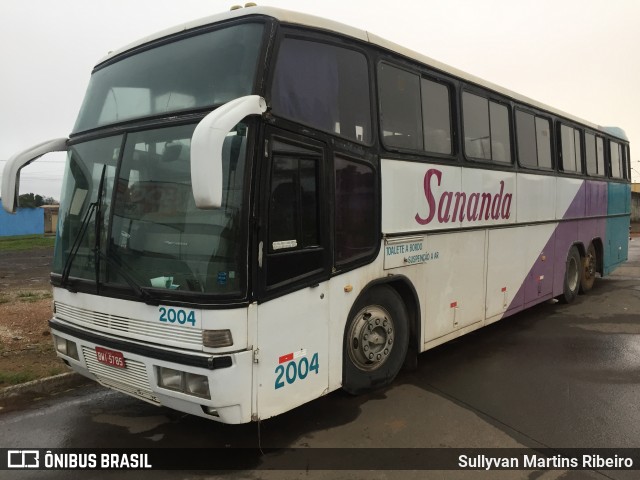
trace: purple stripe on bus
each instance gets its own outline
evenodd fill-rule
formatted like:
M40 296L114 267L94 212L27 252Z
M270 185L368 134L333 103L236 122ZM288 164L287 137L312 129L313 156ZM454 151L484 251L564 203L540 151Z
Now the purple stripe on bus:
M593 239L600 238L604 245L606 228L606 218L583 218L587 217L607 215L607 186L606 182L584 181L563 217L563 221L557 225L535 262L525 277L521 286L509 305L503 317L508 316L535 304L563 294L564 285L564 276L567 258L570 247L576 243L581 243L586 250Z

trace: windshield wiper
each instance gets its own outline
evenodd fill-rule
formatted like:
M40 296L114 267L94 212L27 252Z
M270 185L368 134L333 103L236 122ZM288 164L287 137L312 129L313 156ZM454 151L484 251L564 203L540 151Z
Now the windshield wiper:
M63 269L61 279L61 286L66 287L70 273L71 267L81 243L86 233L91 216L97 207L97 203L94 202L90 204L80 226L80 231L75 239Z
M92 214L96 211L95 228L96 239L94 247L94 259L100 258L95 252L99 248L100 240L99 242L100 227L98 218L100 211L100 207L102 199L102 191L104 187L104 182L106 171L106 163L103 167L100 179L97 197L96 201L90 204L81 223L79 232L75 239L63 269L61 280L61 286L67 287L71 267L86 233ZM96 286L98 283L99 263L96 263Z

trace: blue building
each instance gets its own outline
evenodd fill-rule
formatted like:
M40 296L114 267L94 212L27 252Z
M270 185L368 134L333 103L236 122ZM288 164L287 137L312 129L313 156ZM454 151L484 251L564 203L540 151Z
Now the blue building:
M0 236L13 236L39 234L44 234L44 210L41 208L18 208L16 214L8 214L2 207L2 201L0 198Z

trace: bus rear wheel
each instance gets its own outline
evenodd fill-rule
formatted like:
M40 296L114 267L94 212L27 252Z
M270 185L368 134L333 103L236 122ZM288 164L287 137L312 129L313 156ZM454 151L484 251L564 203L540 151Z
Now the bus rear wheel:
M355 395L383 387L391 383L401 369L407 353L409 331L407 310L398 293L388 286L377 286L365 292L352 308L345 332L343 358L343 390Z
M564 303L570 303L574 301L579 291L582 278L583 267L582 260L578 250L576 246L572 246L569 250L566 263L564 283L563 294L558 298Z
M581 281L580 284L580 292L585 293L592 289L595 281L597 266L597 254L593 243L590 243L585 256L582 260L582 264L583 268Z

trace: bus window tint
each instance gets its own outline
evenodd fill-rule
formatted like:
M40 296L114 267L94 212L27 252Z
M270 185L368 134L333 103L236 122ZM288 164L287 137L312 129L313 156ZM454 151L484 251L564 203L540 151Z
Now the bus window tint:
M537 150L535 138L535 123L533 115L517 110L516 113L516 126L518 157L520 164L524 166L529 166L536 167L538 163L537 160Z
M550 137L550 123L547 119L536 116L532 114L517 110L516 113L516 127L518 154L519 161L521 165L531 167L552 168Z
M582 170L581 165L580 131L562 124L560 128L561 133L562 170L570 172L578 172Z
M420 93L420 80L418 75L381 63L378 68L381 126L383 142L386 146L416 150L422 150L423 146L422 129L422 119Z
M272 92L273 113L359 142L371 143L371 120L368 70L366 56L353 50L311 41L286 38L280 46L274 76Z
M376 177L373 169L370 165L341 157L336 157L334 162L335 172L335 263L340 265L365 256L371 253L378 241L376 214Z
M602 137L596 137L596 143L597 163L599 175L606 175L605 166L604 142Z
M424 140L424 151L443 154L452 154L451 141L451 130L449 89L444 85L423 78L421 81L422 113Z
M271 196L269 208L269 238L271 249L275 250L315 246L319 244L318 215L317 160L277 154L274 158L271 181Z
M597 165L596 148L596 139L594 135L589 133L585 133L585 154L586 160L587 174L592 175L598 175Z
M468 157L479 159L485 159L500 162L511 162L509 115L507 107L474 94L463 92L463 123L465 142L465 152Z
M491 145L492 160L500 162L511 162L510 141L509 114L506 106L493 102L489 102L490 106Z
M620 151L620 145L616 142L611 141L610 144L611 173L611 176L615 178L622 178L621 158Z
M535 121L536 133L536 139L538 159L538 167L551 168L553 167L551 156L551 132L550 121L547 119L536 117Z
M630 163L628 152L628 146L626 145L621 145L621 167L623 171L622 174L623 178L628 179L630 178L630 171L629 167Z
M252 93L261 45L263 25L259 23L249 23L223 28L167 43L157 44L99 68L92 74L86 96L73 132L80 132L111 124L154 115L220 105L236 98Z
M463 95L463 110L465 149L467 156L475 158L486 159L491 159L489 119L488 100L479 96L464 92Z
M604 161L604 150L603 139L590 133L585 133L585 150L587 169L587 174L595 176L605 176Z

